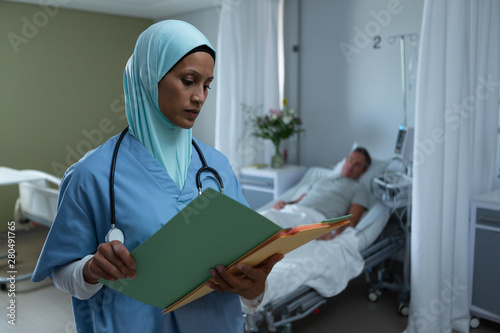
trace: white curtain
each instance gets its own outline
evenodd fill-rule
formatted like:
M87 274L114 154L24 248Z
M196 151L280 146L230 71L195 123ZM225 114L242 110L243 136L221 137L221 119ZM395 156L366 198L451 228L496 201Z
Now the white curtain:
M500 0L426 0L424 6L420 51L417 77L415 134L413 206L412 214L411 287L410 316L406 332L469 332L469 220L471 196L492 190L493 186L498 113L500 49Z
M216 73L217 85L215 147L227 156L232 166L236 170L249 164L267 162L270 158L270 151L263 142L252 136L254 129L252 120L258 115L266 113L272 108L280 108L280 88L279 43L283 39L278 35L282 30L278 28L282 11L282 0L236 0L234 1L222 1L222 6L220 14L218 44L217 49L217 69Z

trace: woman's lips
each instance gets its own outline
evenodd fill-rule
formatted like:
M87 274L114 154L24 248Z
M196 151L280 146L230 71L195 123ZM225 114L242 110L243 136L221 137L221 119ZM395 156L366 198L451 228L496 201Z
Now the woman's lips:
M191 110L186 110L186 111L188 115L191 119L196 119L199 114L200 111L195 109L189 109Z

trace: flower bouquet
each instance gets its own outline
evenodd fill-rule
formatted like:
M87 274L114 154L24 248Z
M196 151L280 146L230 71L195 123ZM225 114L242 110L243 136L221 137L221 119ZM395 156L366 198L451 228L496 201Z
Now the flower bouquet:
M294 134L304 131L300 128L301 122L300 118L295 116L295 110L288 108L288 102L286 98L282 101L284 106L283 110L271 109L268 115L260 116L255 119L256 130L253 134L257 137L268 140L271 140L275 148L275 154L272 159L271 163L271 167L276 168L284 167L284 160L280 153L279 149L281 141L287 139Z

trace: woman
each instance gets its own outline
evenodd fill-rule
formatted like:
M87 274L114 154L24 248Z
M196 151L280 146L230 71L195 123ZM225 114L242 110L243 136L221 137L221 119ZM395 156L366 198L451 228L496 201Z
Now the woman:
M43 249L33 276L35 282L51 276L56 286L72 295L73 310L77 332L242 332L243 328L239 296L248 300L258 299L263 294L266 278L275 263L283 257L279 254L272 256L264 267L256 269L243 265L240 269L246 278L238 279L229 274L223 266L210 270L216 282L209 285L217 291L163 316L162 310L142 303L100 284L98 278L110 280L135 278L135 263L129 252L148 238L198 195L195 179L197 170L202 166L200 157L192 147L191 129L207 96L213 77L215 53L208 40L192 25L179 21L164 21L151 26L139 37L133 54L127 64L124 75L127 120L130 126L121 143L116 165L114 181L117 226L125 235L123 244L119 241L106 242L105 238L110 229L109 180L112 155L118 140L117 136L90 152L67 170L61 185L58 212ZM235 176L226 158L216 150L194 139L201 149L208 165L218 171L223 181L225 194L238 201L246 204ZM212 173L202 173L203 189L210 187L220 191L220 185Z

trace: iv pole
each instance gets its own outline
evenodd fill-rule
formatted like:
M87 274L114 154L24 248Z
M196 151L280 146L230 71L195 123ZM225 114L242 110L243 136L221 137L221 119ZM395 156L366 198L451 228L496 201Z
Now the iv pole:
M388 40L389 44L394 44L398 37L400 41L401 77L403 99L404 115L403 126L407 128L407 100L406 77L406 67L405 44L405 38L409 38L413 42L418 41L418 35L415 33L409 33L411 34L406 34L390 36Z
M405 257L403 270L404 272L404 278L403 285L400 292L400 296L403 300L409 298L410 291L410 265L411 239L410 235L412 198L411 197L411 190L410 190L406 209L407 219L407 224L401 224L406 236L405 247ZM418 36L415 32L410 34L406 34L390 36L388 40L389 44L394 44L399 37L400 43L401 71L401 84L403 97L404 117L403 126L407 128L407 100L406 77L405 37L406 38L413 42L418 42ZM409 307L405 303L400 303L399 309L400 314L405 314L409 311ZM408 161L402 160L407 170L411 170L411 165L408 165Z

